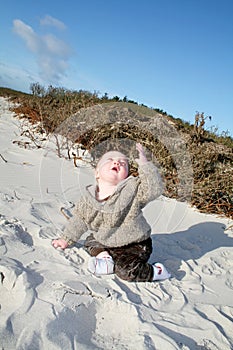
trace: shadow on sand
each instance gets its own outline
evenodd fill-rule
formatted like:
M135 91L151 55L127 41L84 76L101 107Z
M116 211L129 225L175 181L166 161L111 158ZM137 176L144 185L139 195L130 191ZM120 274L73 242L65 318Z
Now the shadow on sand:
M201 223L191 226L188 230L165 234L152 234L153 246L153 251L150 260L151 263L157 261L163 262L168 260L173 262L173 274L175 273L175 278L182 279L186 273L178 271L182 263L182 261L195 260L199 259L207 253L221 247L233 247L233 238L224 232L225 228L224 224L216 222L204 222L206 223Z

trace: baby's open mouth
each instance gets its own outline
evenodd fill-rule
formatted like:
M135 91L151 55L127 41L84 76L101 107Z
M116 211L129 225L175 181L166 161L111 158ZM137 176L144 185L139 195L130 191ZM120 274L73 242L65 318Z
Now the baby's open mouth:
M111 170L118 172L118 168L117 167L113 167Z

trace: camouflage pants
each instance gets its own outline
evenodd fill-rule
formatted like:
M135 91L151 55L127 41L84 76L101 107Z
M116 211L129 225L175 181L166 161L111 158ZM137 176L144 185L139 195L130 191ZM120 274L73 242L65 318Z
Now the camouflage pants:
M141 242L137 243L133 243L126 246L114 248L106 247L95 240L92 234L86 239L84 246L88 253L92 256L96 256L103 251L107 251L112 256L114 263L114 273L120 278L124 280L131 281L139 282L152 281L153 275L153 267L148 262L150 256L152 252L152 242L151 237Z

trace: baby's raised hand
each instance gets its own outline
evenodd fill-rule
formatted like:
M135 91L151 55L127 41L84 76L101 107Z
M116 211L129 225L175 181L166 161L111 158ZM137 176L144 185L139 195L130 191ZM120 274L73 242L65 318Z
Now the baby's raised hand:
M140 143L137 143L136 146L136 148L139 154L139 158L135 159L135 160L138 164L139 166L144 164L147 163L147 160L143 147Z
M63 239L55 239L57 240L53 240L52 243L53 247L56 248L66 249L68 245L68 243Z

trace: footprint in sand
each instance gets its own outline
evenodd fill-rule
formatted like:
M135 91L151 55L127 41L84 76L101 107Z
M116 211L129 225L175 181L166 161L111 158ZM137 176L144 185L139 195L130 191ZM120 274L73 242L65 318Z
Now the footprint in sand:
M223 252L221 255L221 256L212 257L210 258L210 262L207 264L203 265L202 270L202 271L204 274L213 275L221 275L226 273L230 269L232 265L229 259L227 252Z
M16 239L27 245L31 247L33 246L33 240L31 236L17 219L11 219L9 220L5 218L7 217L1 216L0 219L0 225L3 232L8 235L12 236L13 239Z
M15 260L5 257L4 258L0 260L0 267L1 285L4 287L8 290L10 290L14 288L17 280L20 275L21 275L23 271L22 270Z
M203 274L214 275L218 275L233 274L233 257L232 253L228 250L223 250L220 254L215 256L211 256L208 260L208 264L203 265L202 270Z
M0 200L1 200L5 202L9 202L7 203L11 202L14 202L15 198L12 196L8 194L1 192L0 193Z
M40 229L39 234L38 234L40 238L45 239L49 239L51 240L57 238L59 235L56 230L52 227L48 226L49 227L44 227Z
M80 265L84 263L85 261L85 259L81 257L80 253L78 248L74 247L71 247L73 248L68 250L68 249L63 252L66 259L68 260L72 263L76 265Z

